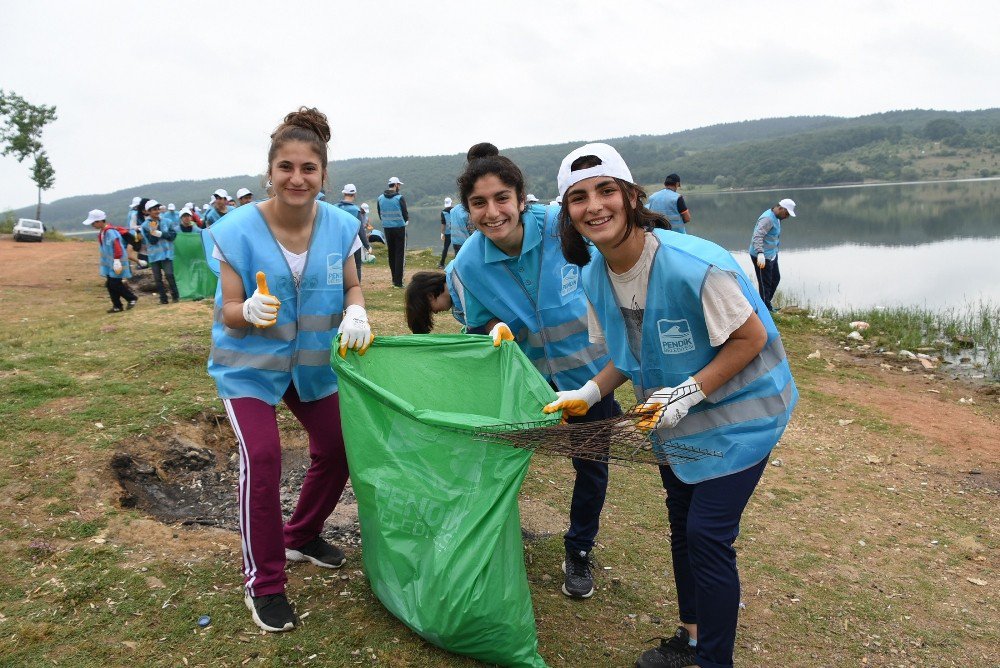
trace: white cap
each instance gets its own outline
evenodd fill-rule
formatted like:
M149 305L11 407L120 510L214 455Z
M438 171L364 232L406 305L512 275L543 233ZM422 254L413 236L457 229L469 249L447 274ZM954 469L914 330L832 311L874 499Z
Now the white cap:
M343 187L342 192L344 194L356 194L357 190L355 184L349 183Z
M453 202L451 197L446 197L444 201L444 205L447 206L451 206Z
M138 206L141 201L141 197L137 196L134 196L132 200L130 207L131 208Z
M225 189L220 188L213 192L213 198L218 198L227 200L230 199L229 195Z
M158 208L161 205L155 199L151 199L146 202L145 211L151 211Z
M184 208L188 209L189 211L193 209L195 207L194 206L193 202L187 202L186 204L185 202Z
M106 220L106 215L104 211L97 209L89 211L88 216L86 220L82 222L82 225L87 226L91 226L95 222L102 221Z
M533 194L529 193L526 197L526 202L530 203L537 202L539 201L537 197Z
M403 183L398 177L392 176L388 181L388 185L397 185L395 184L403 185Z
M603 143L590 143L576 149L564 158L559 169L557 179L560 199L571 186L585 179L600 176L607 176L634 183L630 170L618 152L610 145ZM579 170L571 171L571 164L580 157L593 155L602 161L597 166Z
M785 208L789 213L790 217L796 217L795 211L796 203L791 199L786 198L779 201L778 205Z
M169 203L167 206L167 210L170 211L176 211L174 203Z
M364 211L368 212L370 208L368 204L367 203L363 203L362 202L361 207Z
M191 212L192 213L190 209L186 207L185 207L180 210L179 215L179 216L183 217L185 215L191 215Z
M254 194L250 190L244 187L239 189L236 194L236 198L239 199L243 198L245 196Z

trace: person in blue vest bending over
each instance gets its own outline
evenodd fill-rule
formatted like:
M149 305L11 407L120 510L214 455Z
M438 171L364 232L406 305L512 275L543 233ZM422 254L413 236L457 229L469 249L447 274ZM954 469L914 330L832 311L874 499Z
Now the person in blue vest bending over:
M691 221L690 213L683 197L678 192L681 186L680 178L675 172L665 177L663 190L654 193L648 198L647 208L664 216L670 223L672 230L686 235L687 231L686 225Z
M451 243L450 214L453 207L452 198L446 197L444 201L444 205L440 215L441 229L441 240L443 244L442 254L438 266L439 269L444 269Z
M605 344L591 344L587 337L587 309L578 267L563 258L557 232L557 209L527 204L523 172L491 143L480 143L469 149L467 166L457 181L462 201L477 232L469 237L452 263L452 287L470 333L489 332L496 347L504 340L513 340L555 390L580 392L592 399L589 409L570 419L575 422L589 422L622 414L612 395L602 399L595 384L589 381L609 362ZM576 474L569 514L569 529L564 538L565 550L563 594L577 598L588 598L595 592L590 563L608 483L608 463L573 457Z
M393 287L403 288L403 281L406 241L406 226L408 222L408 214L405 200L400 193L400 189L403 183L399 178L394 176L389 179L386 190L377 198L377 210L385 235L388 259Z
M173 242L177 235L179 227L167 219L162 219L162 206L155 200L148 200L145 205L146 217L141 224L140 229L146 243L148 263L152 271L161 306L168 303L167 285L169 285L170 299L176 303L179 299L179 294L175 279L173 266L174 250Z
M730 252L698 237L653 229L656 215L644 207L645 194L616 150L607 144L595 143L575 149L563 160L556 179L564 201L559 225L563 254L582 269L582 282L589 305L589 339L607 344L612 361L591 381L597 392L565 391L543 411L577 415L629 379L648 414L638 425L651 429L652 451L661 453L672 444L708 450L722 455L659 466L670 524L672 560L681 625L674 636L641 654L635 666L646 668L684 666L731 667L741 591L733 542L738 534L741 515L767 464L769 454L782 435L798 397L780 337L768 311Z
M239 513L246 603L255 624L267 632L291 631L298 622L285 593L285 560L306 561L323 568L338 568L346 562L344 552L321 538L324 522L337 505L349 475L341 426L337 378L330 365L331 349L339 334L339 355L351 348L364 355L373 338L352 256L359 246L356 217L315 198L327 177L329 126L325 115L313 108L288 114L272 135L266 170L274 195L265 202L243 205L204 232L215 242L207 246L218 262L220 276L208 369L215 382L238 441L240 462ZM309 435L310 462L295 509L283 527L280 494L281 450L275 405L283 401Z
M367 234L364 228L366 216L361 208L355 203L357 191L356 187L353 183L348 183L343 187L341 200L334 205L354 216L358 221L358 236L363 250L359 248L359 250L354 254L354 258L358 276L360 282L362 274L362 256L363 252L370 251L371 246L367 238Z
M786 198L779 201L777 205L763 212L756 222L749 247L749 251L753 263L760 296L769 311L773 311L772 299L780 280L780 274L778 262L778 251L780 244L781 222L790 217L795 217L795 201Z
M211 205L204 217L205 227L210 227L230 211L234 209L234 207L229 206L229 196L226 190L220 188L213 193Z

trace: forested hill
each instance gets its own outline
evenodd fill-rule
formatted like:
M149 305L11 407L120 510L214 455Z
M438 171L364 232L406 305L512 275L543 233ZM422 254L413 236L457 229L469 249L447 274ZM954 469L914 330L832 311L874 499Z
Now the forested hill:
M730 188L743 189L824 185L880 181L903 181L994 176L1000 174L1000 108L963 112L924 110L895 111L853 118L825 116L776 118L721 124L664 135L646 135L604 139L619 149L637 181L656 190L666 174L677 171L686 187ZM335 201L344 182L357 184L360 199L373 203L390 176L399 176L405 183L403 191L410 206L437 206L445 196L455 195L455 179L464 164L464 154L441 156L415 156L347 159L330 163L330 196ZM101 208L114 220L123 221L132 195L142 195L181 206L189 200L202 205L216 188L224 187L232 194L243 185L258 193L262 191L260 174L204 180L144 184L110 193L64 198L42 207L42 218L57 229L76 230L89 209ZM530 191L544 201L556 197L556 172L563 157L582 142L503 149L525 172ZM34 205L15 211L14 216L34 217Z

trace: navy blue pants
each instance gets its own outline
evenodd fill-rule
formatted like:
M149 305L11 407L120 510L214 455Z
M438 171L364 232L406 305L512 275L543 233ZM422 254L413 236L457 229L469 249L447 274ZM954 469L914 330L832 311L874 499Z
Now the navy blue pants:
M564 538L566 550L590 552L594 545L599 528L600 515L605 502L608 480L608 463L604 462L577 458L572 459L576 475L570 509L570 527ZM618 416L622 414L621 408L614 398L612 393L590 408L587 415L567 418L569 423L584 423Z
M740 598L740 584L733 544L738 535L741 516L767 464L767 456L761 462L743 471L694 484L686 484L679 480L668 466L661 466L660 471L665 491L671 535L672 559L681 623L698 625L698 665L704 668L732 666Z
M762 269L756 265L757 256L751 256L758 285L758 291L765 305L770 312L774 310L771 301L778 285L780 281L780 273L777 254L773 260L765 259L765 267Z

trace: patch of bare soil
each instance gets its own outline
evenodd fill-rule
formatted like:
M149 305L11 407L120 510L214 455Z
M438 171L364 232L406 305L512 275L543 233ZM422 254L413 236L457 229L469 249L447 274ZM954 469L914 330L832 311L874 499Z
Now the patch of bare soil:
M118 500L121 507L141 510L161 522L189 526L199 525L238 531L238 499L239 459L236 441L226 416L205 414L191 425L177 425L157 433L121 443L110 461L110 468L121 489ZM282 431L282 472L280 493L283 515L287 521L293 511L309 462L307 438L301 431ZM323 535L329 540L343 546L360 544L360 536L356 501L349 482L340 502L327 522Z

